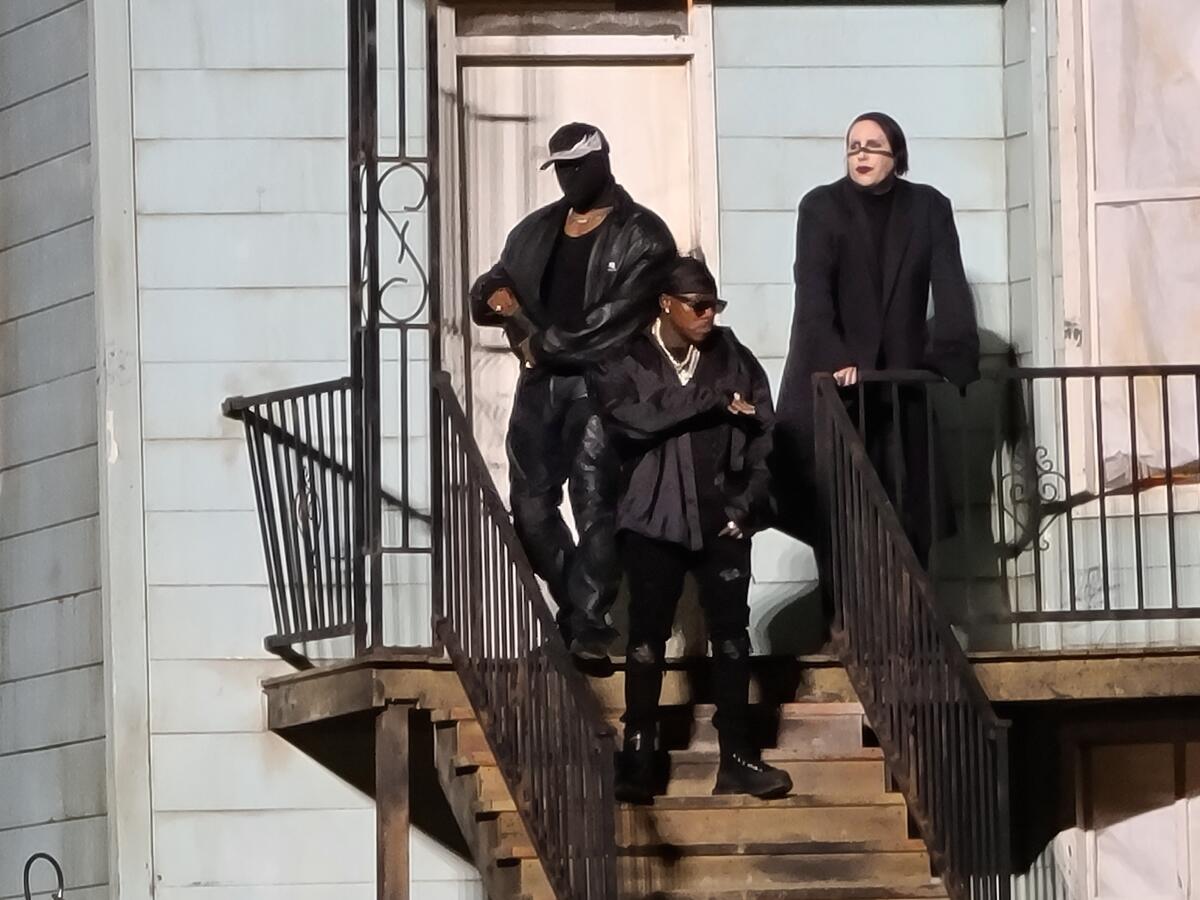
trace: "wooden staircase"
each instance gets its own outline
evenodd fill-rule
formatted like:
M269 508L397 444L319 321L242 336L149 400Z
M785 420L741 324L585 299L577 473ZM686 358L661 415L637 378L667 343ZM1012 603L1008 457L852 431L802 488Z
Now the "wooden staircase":
M872 744L859 704L846 701L845 691L822 692L819 685L801 686L790 701L778 706L755 705L755 727L765 743L764 759L787 770L794 780L793 796L769 802L741 796L710 796L719 761L711 705L691 703L687 673L668 672L661 739L672 772L667 792L650 807L622 807L617 818L622 897L673 900L921 900L948 896L932 873L924 844L912 835L903 798L888 789L882 752ZM440 781L493 900L553 900L552 890L478 723L469 706L433 710L436 762ZM620 718L621 677L591 680L613 723ZM841 670L826 673L836 679Z

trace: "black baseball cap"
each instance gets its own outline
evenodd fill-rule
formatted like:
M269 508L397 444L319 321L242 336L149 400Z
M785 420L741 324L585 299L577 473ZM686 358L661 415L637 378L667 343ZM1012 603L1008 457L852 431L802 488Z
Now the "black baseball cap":
M578 160L594 152L609 153L609 144L600 129L587 123L572 122L562 126L549 138L548 145L550 155L540 168L544 170L557 162Z
M706 265L702 260L691 257L679 257L672 265L668 273L664 290L666 293L676 296L699 295L716 297L718 293L717 283Z

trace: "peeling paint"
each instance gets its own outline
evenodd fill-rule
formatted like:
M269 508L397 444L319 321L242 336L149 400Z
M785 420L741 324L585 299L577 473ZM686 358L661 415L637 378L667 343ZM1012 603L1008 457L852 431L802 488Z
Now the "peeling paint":
M111 465L115 464L119 458L119 449L115 433L114 414L110 408L106 413L107 463Z

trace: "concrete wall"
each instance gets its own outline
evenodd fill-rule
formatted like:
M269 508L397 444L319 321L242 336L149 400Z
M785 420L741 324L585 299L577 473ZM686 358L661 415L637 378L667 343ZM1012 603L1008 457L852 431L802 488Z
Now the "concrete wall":
M94 900L106 894L107 860L104 679L97 539L98 483L92 240L92 188L89 113L88 9L86 3L57 0L14 0L0 5L0 799L0 899L18 896L24 860L38 850L52 853L65 864L69 896ZM34 886L44 889L51 884L45 867Z
M374 897L374 813L371 801L265 730L261 680L289 670L262 652L262 638L273 630L262 551L241 427L220 417L221 398L342 376L347 373L347 282L345 4L333 0L132 0L132 40L147 575L155 868L161 900L325 900ZM472 868L416 834L413 861L416 896L433 899L482 896Z
M877 108L895 116L909 136L912 180L934 184L953 202L966 267L988 350L1001 349L1010 339L1008 204L1005 163L1004 32L1000 6L823 6L719 6L715 9L714 40L717 71L717 124L719 144L722 288L731 305L724 318L760 357L777 384L787 350L793 303L792 271L796 205L808 189L844 175L843 139L847 124L860 112ZM809 550L771 532L756 539L754 613L758 648L789 649L808 618L792 601L816 576Z

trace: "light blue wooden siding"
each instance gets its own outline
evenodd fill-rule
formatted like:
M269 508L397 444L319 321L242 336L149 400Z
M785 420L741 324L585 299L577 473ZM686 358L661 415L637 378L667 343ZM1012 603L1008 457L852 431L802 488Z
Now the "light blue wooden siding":
M330 0L132 0L132 34L147 557L156 893L166 900L366 900L374 895L374 810L371 800L265 730L261 680L291 670L262 650L262 639L274 629L242 428L219 414L222 398L348 375L345 3ZM414 896L477 898L482 891L471 867L417 833L413 839ZM414 28L408 39L411 146L423 143L424 37ZM395 347L385 350L385 432L397 432ZM418 609L394 637L417 642ZM394 76L382 76L383 105L394 109ZM380 58L391 71L397 55L384 41ZM412 21L424 21L423 3L408 0ZM397 125L384 116L384 137L393 140ZM418 427L412 446L423 453L425 430ZM405 572L395 577L426 581L425 572ZM395 34L394 26L381 21L380 35Z
M0 5L0 799L0 898L16 897L24 860L35 851L49 851L66 863L68 895L98 899L106 891L108 854L102 633L97 531L98 483L92 209L88 75L88 20L86 3L49 0L14 0Z
M760 356L777 386L790 336L796 205L805 192L844 175L843 144L846 125L859 113L876 108L894 115L910 137L911 180L932 184L949 196L954 206L968 276L973 284L981 326L996 336L987 342L992 349L1010 341L1008 218L1005 152L1004 24L1000 6L854 5L798 5L718 6L714 11L722 289L731 304L724 318ZM813 580L815 571L809 550L771 532L755 540L754 636L760 649L774 646L771 621L788 598L786 584Z

